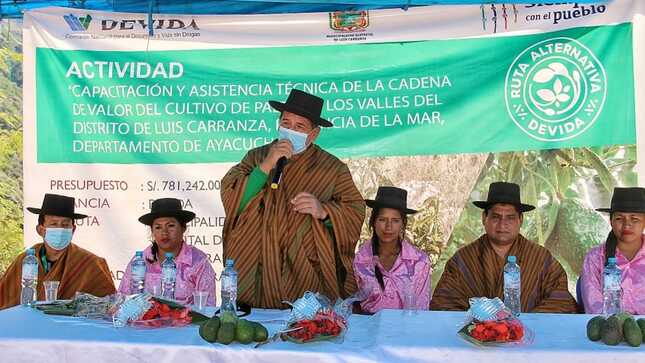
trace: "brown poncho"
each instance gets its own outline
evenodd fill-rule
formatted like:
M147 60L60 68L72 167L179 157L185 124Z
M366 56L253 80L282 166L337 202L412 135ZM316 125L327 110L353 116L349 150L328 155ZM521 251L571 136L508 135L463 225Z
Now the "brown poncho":
M435 289L430 306L431 310L469 310L469 297L498 297L503 300L503 269L506 262L506 257L502 258L494 251L486 234L479 239L457 251L446 264L445 269ZM545 248L529 241L520 234L506 256L515 255L521 271L521 310L525 312L576 313L576 304L567 287L567 275L558 261Z
M235 258L235 266L238 271L238 301L265 308L285 308L281 301L293 301L302 296L305 291L321 292L330 298L345 297L354 292L356 288L352 265L355 249L365 214L365 204L353 181L347 166L337 158L313 144L284 167L279 190L270 189L271 173L266 184L238 216L237 211L250 173L254 167L258 166L268 153L270 144L249 151L242 161L231 169L222 180L222 196L226 217L223 233L225 258ZM299 192L307 192L316 196L327 213L333 232L321 220L293 211L291 201Z
M69 245L60 257L53 265L51 270L46 275L41 262L40 253L43 243L39 243L31 247L35 249L38 265L37 300L44 300L45 296L43 281L59 281L58 299L72 299L76 292L84 292L100 297L115 293L115 286L105 259L99 257L73 243ZM22 268L22 262L25 256L23 251L8 268L0 281L0 310L20 304Z

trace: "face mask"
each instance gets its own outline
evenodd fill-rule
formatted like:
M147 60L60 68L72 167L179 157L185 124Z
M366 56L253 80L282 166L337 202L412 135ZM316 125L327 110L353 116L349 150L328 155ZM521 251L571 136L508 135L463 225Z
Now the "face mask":
M294 154L298 154L306 149L306 142L308 134L295 131L280 126L278 132L279 130L279 139L288 139L292 143L293 147Z
M45 242L52 248L56 250L63 250L68 246L72 239L72 228L46 228L45 237Z

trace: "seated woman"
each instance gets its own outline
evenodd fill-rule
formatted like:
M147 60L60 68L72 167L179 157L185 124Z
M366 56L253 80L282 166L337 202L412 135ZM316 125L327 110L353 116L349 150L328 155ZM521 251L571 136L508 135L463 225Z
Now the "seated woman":
M165 253L170 251L174 255L177 268L175 291L175 300L184 304L192 304L194 291L209 291L207 304L211 306L215 305L215 273L205 253L185 242L184 235L187 229L187 223L195 217L195 213L182 209L180 200L172 198L163 198L152 201L151 212L139 217L140 222L150 227L153 241L143 252L146 265L145 290L151 292L160 290L162 273L161 265L165 259ZM122 293L129 294L132 283L131 266L133 261L129 262L118 290Z
M645 188L615 188L611 201L611 208L596 209L600 211L610 213L610 221L612 229L606 242L590 250L585 257L581 278L582 288L582 296L586 313L593 314L603 313L603 271L609 257L615 257L617 266L622 271L621 282L623 292L621 304L624 311L634 314L645 314L645 250L643 243L643 232L645 228Z
M385 308L394 309L411 308L428 310L430 298L429 284L431 269L427 255L415 247L405 239L405 228L407 224L407 215L418 212L407 208L407 191L394 187L379 187L375 200L366 200L366 205L372 208L372 213L369 219L369 226L373 233L372 238L361 245L354 259L354 267L358 288L366 297L361 303L361 308L364 312L373 313Z

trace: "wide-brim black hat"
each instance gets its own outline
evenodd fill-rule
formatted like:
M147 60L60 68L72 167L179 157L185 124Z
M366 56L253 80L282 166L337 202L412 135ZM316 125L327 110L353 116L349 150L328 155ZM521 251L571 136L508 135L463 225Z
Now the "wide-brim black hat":
M269 104L275 109L281 112L286 111L305 117L310 120L316 125L324 127L331 127L334 125L329 121L320 117L324 102L322 98L316 96L297 89L292 89L285 103L273 100L269 101Z
M486 201L474 201L473 204L482 209L488 209L495 204L510 204L516 206L520 212L526 212L535 209L535 207L531 205L522 203L520 199L520 186L514 183L502 182L494 182L489 185L488 197Z
M417 210L407 208L407 191L400 188L388 186L383 186L378 188L376 198L373 200L369 199L365 199L366 205L372 208L390 208L399 210L406 214L412 214L417 213Z
M613 193L610 208L602 208L596 209L597 211L610 213L617 212L626 212L645 213L645 188L637 187L615 187Z
M195 218L195 213L183 209L180 200L175 198L161 198L152 202L150 213L142 215L138 220L143 224L151 226L153 222L156 218L167 217L174 217L180 222L186 223Z
M75 213L75 199L72 197L54 194L45 194L43 200L41 208L28 207L26 208L29 212L40 215L50 215L75 219L82 219L88 216L84 214Z

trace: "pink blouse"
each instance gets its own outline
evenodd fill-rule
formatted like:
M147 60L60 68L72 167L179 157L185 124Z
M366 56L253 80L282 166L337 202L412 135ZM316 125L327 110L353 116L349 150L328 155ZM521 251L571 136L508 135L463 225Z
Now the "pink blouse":
M430 301L430 281L431 269L427 255L415 247L406 240L402 241L401 251L390 271L385 270L377 257L372 254L372 243L370 239L362 244L354 259L354 270L359 290L364 292L368 296L361 303L362 310L373 313L385 308L394 309L401 309L405 307L405 298L406 294L412 297L411 305L417 309L428 310ZM375 275L375 264L379 267L383 275L384 289L380 287Z
M198 249L189 245L184 242L178 256L174 259L177 266L177 271L175 291L175 300L183 304L193 304L193 292L198 291L209 291L209 296L207 302L208 306L214 306L216 302L215 297L216 288L215 273L209 262L206 254ZM158 286L160 290L161 280L161 264L159 260L152 264L147 261L153 259L150 245L144 251L144 258L146 261L146 268L145 287L146 291L153 291L152 286ZM132 259L127 267L123 278L120 283L118 291L125 294L130 294L131 279L132 279L131 271Z
M617 248L616 250L616 263L622 273L621 280L621 285L623 290L622 303L623 310L632 314L645 314L645 271L645 243L630 262ZM585 257L581 278L582 296L584 303L586 313L591 314L598 314L602 313L603 303L603 272L605 260L605 244L602 244L590 250Z

